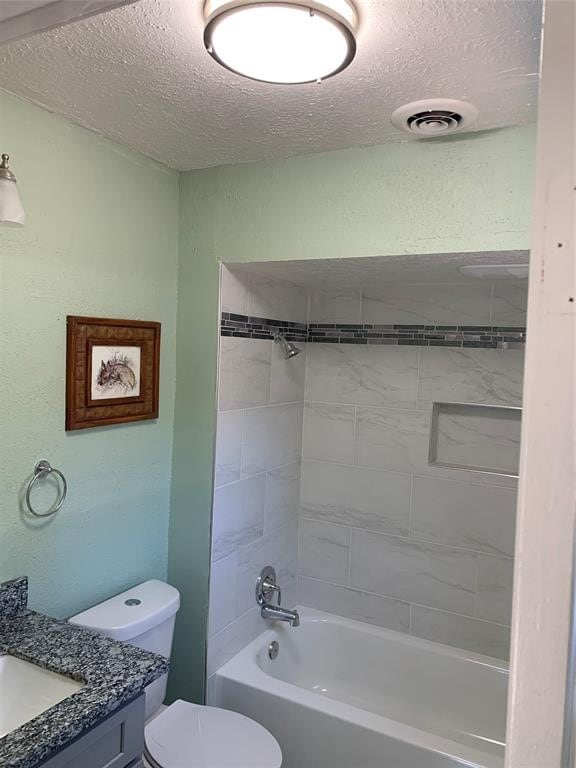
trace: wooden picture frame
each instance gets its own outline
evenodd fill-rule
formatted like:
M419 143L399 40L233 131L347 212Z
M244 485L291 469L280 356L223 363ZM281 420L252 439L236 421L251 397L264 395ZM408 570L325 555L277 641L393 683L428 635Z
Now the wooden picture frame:
M159 369L161 324L157 322L75 316L67 316L66 403L66 431L126 423L157 418L159 410Z

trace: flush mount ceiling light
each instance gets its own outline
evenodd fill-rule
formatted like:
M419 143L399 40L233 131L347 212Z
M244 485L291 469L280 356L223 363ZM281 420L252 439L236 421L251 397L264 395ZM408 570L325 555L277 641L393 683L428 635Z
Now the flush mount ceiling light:
M348 0L262 0L206 0L204 7L205 24L204 41L207 51L220 64L231 71L254 80L282 84L298 84L324 80L340 72L351 63L356 51L355 33L358 21L356 10Z

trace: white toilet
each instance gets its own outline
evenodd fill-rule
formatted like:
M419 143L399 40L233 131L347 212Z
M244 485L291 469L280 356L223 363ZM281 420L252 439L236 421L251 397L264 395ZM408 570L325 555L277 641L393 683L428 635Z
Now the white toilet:
M145 764L153 768L280 768L282 761L281 750L275 738L259 724L245 716L228 710L198 705L179 700L167 707L161 706L166 695L167 675L163 676L146 688ZM88 628L108 637L169 657L171 650L175 619L180 603L179 593L174 587L157 580L150 580L72 617L69 622Z

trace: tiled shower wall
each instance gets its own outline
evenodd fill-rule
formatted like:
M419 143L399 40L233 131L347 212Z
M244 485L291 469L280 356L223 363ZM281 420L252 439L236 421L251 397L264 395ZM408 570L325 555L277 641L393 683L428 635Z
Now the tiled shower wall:
M297 601L298 516L305 367L305 351L290 361L284 359L277 345L270 340L221 337L220 350L215 490L214 494L207 677L265 628L254 599L254 583L263 566L270 564L276 568L285 604L295 605ZM238 278L223 268L221 291L222 311L278 319L288 317L297 322L306 322L307 292L291 284L254 276Z
M516 480L501 476L431 467L427 464L431 402L440 401L519 406L522 396L523 350L329 344L308 344L307 359L300 522L299 603L500 658L508 655L516 496ZM391 323L525 326L525 284L480 284L457 286L385 286L369 291L324 291L311 294L309 321L321 323ZM464 434L453 431L452 440L475 441L474 431Z
M510 478L429 467L427 461L430 404L433 400L518 405L521 397L523 353L520 349L476 349L310 342L294 360L285 361L271 340L221 337L216 489L214 509L208 668L209 676L264 628L253 599L253 585L262 565L270 563L277 568L288 607L295 602L496 656L506 656L508 646L516 485ZM367 291L338 289L308 292L303 287L254 275L235 275L223 268L222 311L253 317L315 323L435 324L482 326L525 326L525 286L519 283L420 286L384 285ZM453 435L454 440L474 441L474 435ZM306 401L302 444L302 408Z

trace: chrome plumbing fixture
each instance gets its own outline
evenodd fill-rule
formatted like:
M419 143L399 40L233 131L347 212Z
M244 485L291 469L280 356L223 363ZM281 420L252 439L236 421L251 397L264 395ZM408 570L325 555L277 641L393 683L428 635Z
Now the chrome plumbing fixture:
M281 589L278 585L277 582L275 569L271 566L265 566L262 570L256 581L255 594L257 603L261 608L261 614L262 618L278 621L283 621L289 623L291 627L298 627L300 623L298 611L286 609L281 606ZM273 606L269 600L273 598L275 593L277 596L277 606Z
M287 340L283 333L277 332L274 336L274 342L279 344L286 359L290 359L298 355L302 350L295 345L291 342Z
M275 660L278 656L279 652L279 645L278 641L275 640L270 643L268 650L268 655L271 660Z

